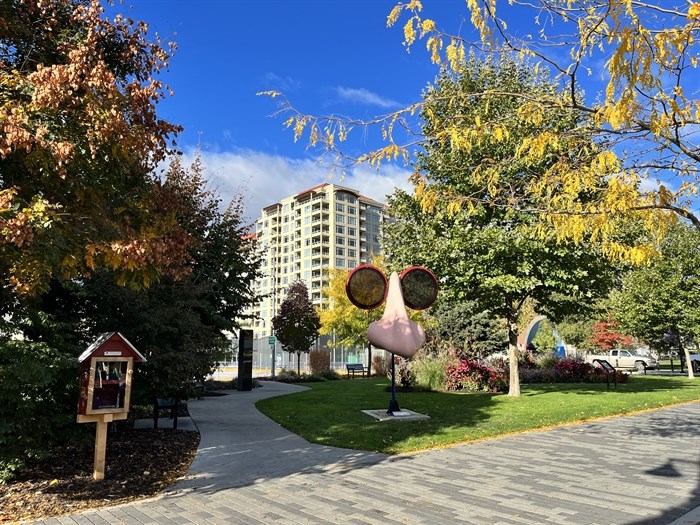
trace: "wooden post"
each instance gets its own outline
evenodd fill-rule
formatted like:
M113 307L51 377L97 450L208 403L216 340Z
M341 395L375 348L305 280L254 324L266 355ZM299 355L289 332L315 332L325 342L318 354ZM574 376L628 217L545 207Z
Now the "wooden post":
M96 435L95 444L94 465L93 478L96 480L103 480L105 473L106 453L107 435L108 423L113 420L112 414L104 414L96 423Z

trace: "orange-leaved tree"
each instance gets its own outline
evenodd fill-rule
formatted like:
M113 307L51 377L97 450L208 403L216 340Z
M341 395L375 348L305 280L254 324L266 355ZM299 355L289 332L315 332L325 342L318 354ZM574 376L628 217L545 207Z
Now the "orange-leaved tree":
M158 72L167 65L172 49L158 40L149 39L146 25L117 15L110 19L98 0L51 0L44 2L18 0L0 5L0 263L4 294L37 294L46 290L51 279L83 278L102 266L119 273L121 282L142 286L165 274L177 276L187 273L189 237L172 215L158 210L157 185L150 172L164 158L179 127L158 118L156 105L168 92L157 78Z

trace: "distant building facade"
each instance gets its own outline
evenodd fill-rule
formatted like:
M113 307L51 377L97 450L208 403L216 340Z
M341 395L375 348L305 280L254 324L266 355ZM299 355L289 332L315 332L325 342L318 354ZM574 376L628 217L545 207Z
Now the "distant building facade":
M286 296L288 285L297 280L305 281L313 305L323 305L322 288L328 284L328 269L340 269L347 270L371 261L372 255L380 253L380 240L383 227L387 220L386 205L362 195L356 190L334 184L324 183L291 196L264 208L255 223L255 236L263 256L262 267L263 276L254 283L255 292L266 297L249 311L256 317L249 324L256 338L272 335L271 319L277 314L279 306Z

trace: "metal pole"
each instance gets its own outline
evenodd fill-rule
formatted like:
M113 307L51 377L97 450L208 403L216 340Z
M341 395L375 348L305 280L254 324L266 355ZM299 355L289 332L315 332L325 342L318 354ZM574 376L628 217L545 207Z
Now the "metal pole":
M391 371L392 379L391 392L392 396L387 413L389 415L393 415L393 413L400 410L396 397L395 369L395 356L392 352L391 357Z
M273 380L275 377L275 368L276 354L275 350L276 346L275 344L271 344L271 376Z

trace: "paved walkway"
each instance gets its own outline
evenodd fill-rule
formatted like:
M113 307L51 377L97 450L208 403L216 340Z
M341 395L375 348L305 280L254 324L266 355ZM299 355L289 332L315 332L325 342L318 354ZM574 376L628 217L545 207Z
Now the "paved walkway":
M657 411L512 436L411 455L391 456L313 445L288 432L253 408L256 400L295 391L301 387L265 382L263 388L188 403L190 412L201 433L200 449L187 477L156 499L37 522L48 524L304 524L450 525L463 524L651 525L655 524L696 525L700 522L700 402Z

